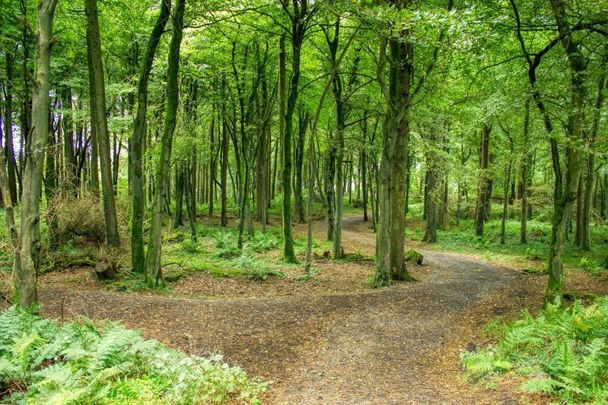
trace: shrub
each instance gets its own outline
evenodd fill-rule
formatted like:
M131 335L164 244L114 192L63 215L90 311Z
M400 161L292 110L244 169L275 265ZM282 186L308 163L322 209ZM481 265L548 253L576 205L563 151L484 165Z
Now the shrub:
M237 261L237 267L242 270L246 272L248 278L256 280L265 281L271 276L279 277L283 277L285 275L281 272L267 267L264 263L246 255L241 255Z
M76 239L83 239L88 242L102 243L105 238L105 228L103 211L99 200L88 194L84 194L78 198L68 197L57 198L53 202L53 207L48 208L55 210L57 216L58 226L58 242L63 243Z
M252 251L258 253L269 251L278 248L278 240L275 236L258 232L253 236L247 244L247 248Z
M181 249L185 252L190 254L194 254L198 252L198 244L190 239L185 239L187 240L183 240L180 244Z
M499 374L511 370L516 373L528 377L521 389L531 392L542 392L557 396L569 403L577 403L591 401L602 403L608 402L608 297L605 297L586 307L577 301L568 311L552 307L543 311L535 318L525 311L522 318L511 323L492 323L490 333L494 341L477 351L463 353L461 357L468 376L476 380L492 374Z
M237 241L235 235L231 233L219 231L214 234L213 238L215 242L217 250L216 255L217 257L226 258L231 258L238 257L241 253L237 246Z
M3 402L55 403L201 403L235 401L258 403L258 398L267 385L256 378L249 378L241 368L227 366L219 356L207 357L191 356L165 347L156 341L143 339L138 332L126 329L117 324L108 323L98 328L88 321L60 326L54 321L26 314L13 307L0 315L0 394Z

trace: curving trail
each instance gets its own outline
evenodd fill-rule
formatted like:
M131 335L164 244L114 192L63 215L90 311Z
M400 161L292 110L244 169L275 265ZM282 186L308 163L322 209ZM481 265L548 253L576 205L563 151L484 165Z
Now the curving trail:
M45 314L57 317L71 317L79 313L92 318L122 320L127 326L142 329L146 336L158 339L171 346L196 354L220 351L229 362L240 364L249 371L274 381L265 403L288 404L303 404L518 403L518 397L508 393L482 391L460 380L457 360L458 348L466 345L475 328L497 314L513 311L523 306L526 300L536 300L538 295L531 284L525 282L525 276L509 270L497 268L464 256L422 250L429 270L418 282L398 284L390 288L345 294L236 299L193 300L155 295L127 294L94 291L80 292L63 289L43 289L40 294ZM342 236L346 243L368 251L374 247L375 236L364 228L358 217L346 217Z

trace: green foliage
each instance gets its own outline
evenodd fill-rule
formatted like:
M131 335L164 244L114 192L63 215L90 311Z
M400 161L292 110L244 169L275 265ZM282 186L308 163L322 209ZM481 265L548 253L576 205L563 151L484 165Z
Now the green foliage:
M6 396L0 400L21 403L213 403L236 401L259 403L258 397L266 389L266 384L258 379L248 377L242 369L226 365L220 356L205 357L191 356L165 347L156 341L143 339L138 332L126 329L117 324L107 323L98 328L89 321L68 323L62 326L53 321L26 314L13 307L0 315L0 391ZM26 387L24 391L10 389L10 387Z
M198 249L198 244L194 241L193 241L189 239L182 241L180 244L181 249L185 252L190 254L194 254L198 252L199 248Z
M532 262L526 264L527 272L534 273L540 273L546 271L546 263L549 253L549 245L551 234L551 224L537 219L529 220L527 225L528 231L528 244L520 244L520 221L516 219L509 219L506 223L506 244L500 244L500 222L499 215L495 212L495 219L485 224L485 238L474 239L474 220L462 219L457 227L454 223L447 228L438 230L438 241L436 245L427 247L482 255L485 259L513 262L513 259L528 260ZM572 236L570 241L565 244L563 258L566 267L578 269L596 274L602 271L600 264L605 260L605 254L604 241L608 239L608 226L597 224L591 227L591 251L587 252L582 250L574 245ZM421 240L424 232L423 226L417 227L418 222L406 226L406 236L415 240ZM495 210L501 209L498 204L493 204Z
M467 375L474 380L510 371L527 377L521 389L530 392L542 392L557 396L569 403L589 402L604 403L608 400L608 297L605 297L586 307L577 301L571 308L564 310L552 307L542 311L536 318L525 312L521 319L508 323L497 321L489 324L486 330L494 342L474 352L464 352L461 357Z
M241 255L237 261L237 268L245 271L248 278L263 281L267 280L271 276L280 277L284 277L284 274L281 272L270 268L262 262L254 258L250 257L246 255Z
M217 231L213 236L217 250L215 254L217 257L224 258L232 258L240 256L241 252L237 245L237 238L235 234L230 232L222 231Z
M266 252L278 248L279 242L277 238L270 234L257 232L247 243L247 249L253 252L260 253Z

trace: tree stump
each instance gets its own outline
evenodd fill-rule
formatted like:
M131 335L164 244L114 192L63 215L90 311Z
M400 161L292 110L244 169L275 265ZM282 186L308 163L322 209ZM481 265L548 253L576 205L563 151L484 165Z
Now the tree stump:
M97 262L94 268L96 276L100 280L116 280L118 273L114 265L106 262Z

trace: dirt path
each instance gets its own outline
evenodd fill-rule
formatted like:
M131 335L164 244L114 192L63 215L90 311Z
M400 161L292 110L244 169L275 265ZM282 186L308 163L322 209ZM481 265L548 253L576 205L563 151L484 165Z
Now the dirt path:
M122 320L127 326L142 329L146 336L158 339L171 346L197 354L220 351L230 363L240 364L249 371L274 381L266 402L281 404L317 404L492 403L517 403L517 397L499 392L491 393L475 389L459 379L457 356L458 346L466 345L474 328L492 316L518 308L527 300L536 300L538 295L533 286L523 281L524 276L512 271L496 268L462 256L423 250L428 270L419 282L399 284L390 288L347 294L229 299L196 300L94 291L79 292L62 289L45 289L41 291L44 312L55 317L69 317L80 314L96 319ZM356 217L345 218L344 244L368 252L374 247L374 237Z

